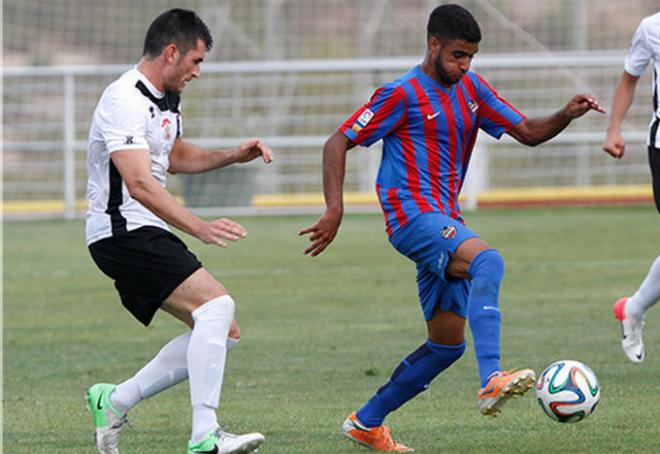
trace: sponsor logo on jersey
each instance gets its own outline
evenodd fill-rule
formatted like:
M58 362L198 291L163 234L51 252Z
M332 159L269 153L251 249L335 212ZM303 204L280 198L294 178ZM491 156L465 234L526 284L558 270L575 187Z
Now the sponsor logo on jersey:
M455 237L457 233L457 231L455 227L450 225L444 228L441 234L442 237L446 239L450 239Z
M363 128L356 123L351 128L355 133L359 133L361 130Z
M163 136L166 141L170 140L172 136L172 128L171 121L167 118L166 118L162 120L161 128L163 132Z
M365 127L373 117L374 115L372 111L370 111L367 107L362 113L359 117L358 116L357 122L360 126Z
M478 103L471 99L468 103L468 107L471 112L475 114L478 109Z
M134 137L129 135L130 136L125 136L125 140L124 144L127 145L133 145L134 143Z

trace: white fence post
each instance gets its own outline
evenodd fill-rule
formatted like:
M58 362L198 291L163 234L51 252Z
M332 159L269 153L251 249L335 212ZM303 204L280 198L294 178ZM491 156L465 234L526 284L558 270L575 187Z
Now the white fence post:
M63 151L64 155L64 205L65 217L69 219L74 218L76 213L75 198L75 96L74 75L71 73L65 73L64 78L64 147Z
M466 210L476 210L478 207L478 195L484 190L488 188L490 184L489 179L489 147L487 141L479 136L476 142L472 155L463 190L465 201L462 208Z

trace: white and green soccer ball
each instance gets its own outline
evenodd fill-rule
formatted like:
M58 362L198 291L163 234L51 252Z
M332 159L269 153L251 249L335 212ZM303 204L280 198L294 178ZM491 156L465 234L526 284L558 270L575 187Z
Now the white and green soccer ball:
M544 411L551 419L563 423L581 421L593 413L600 399L601 391L599 382L593 371L587 366L579 361L569 360L562 360L553 363L546 368L540 376L536 385L537 400Z

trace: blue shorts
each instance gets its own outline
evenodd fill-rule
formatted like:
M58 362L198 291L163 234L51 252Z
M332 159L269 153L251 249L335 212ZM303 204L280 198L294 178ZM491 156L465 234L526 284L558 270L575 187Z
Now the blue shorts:
M454 253L460 244L467 240L479 236L460 222L441 213L431 212L419 215L391 237L390 242L396 250L416 263L417 267L417 280L419 297L425 319L430 320L438 307L443 311L451 311L465 319L467 312L467 300L470 288L470 280L449 278L444 275L450 258L449 252Z

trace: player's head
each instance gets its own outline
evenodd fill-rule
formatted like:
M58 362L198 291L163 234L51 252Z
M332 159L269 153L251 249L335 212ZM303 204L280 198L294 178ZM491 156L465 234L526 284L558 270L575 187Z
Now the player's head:
M441 39L450 40L459 39L471 43L479 43L481 39L481 32L478 24L470 12L461 6L454 4L445 4L435 8L430 15L427 27L427 37L435 36Z
M481 39L481 32L478 23L469 11L457 4L447 4L436 7L430 15L427 27L427 36L429 56L442 83L449 85L457 83L469 69L472 58L478 50L478 45Z
M195 12L188 10L175 8L167 11L158 16L150 25L145 37L143 53L144 58L152 60L158 58L162 58L164 63L163 78L166 88L171 91L180 92L188 81L200 74L200 64L204 58L206 51L210 50L213 44L213 39L207 26Z

